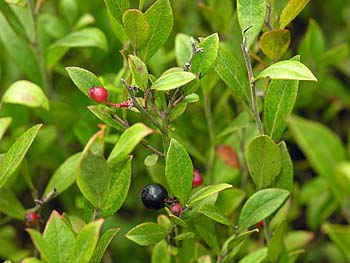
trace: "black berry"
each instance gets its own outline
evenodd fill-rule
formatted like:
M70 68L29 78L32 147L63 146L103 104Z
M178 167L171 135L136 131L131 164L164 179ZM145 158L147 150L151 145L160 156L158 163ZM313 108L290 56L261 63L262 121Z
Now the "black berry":
M143 203L146 208L151 209L159 209L165 206L165 202L168 197L168 194L165 188L161 185L156 183L152 183L147 185L143 188L141 198Z

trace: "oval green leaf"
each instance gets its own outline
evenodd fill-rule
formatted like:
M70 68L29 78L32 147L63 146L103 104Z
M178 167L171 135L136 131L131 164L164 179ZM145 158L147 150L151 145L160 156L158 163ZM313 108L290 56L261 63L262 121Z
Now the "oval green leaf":
M117 114L107 106L102 104L98 104L100 105L92 105L87 107L95 116L109 126L114 128L120 131L124 131L125 130L125 126L116 121L113 116Z
M139 225L133 228L129 231L127 232L125 236L129 239L138 244L142 246L146 246L154 244L162 240L166 235L166 233L163 227L155 223L150 222L146 222Z
M118 228L112 228L114 229L109 229L105 232L103 234L98 243L94 252L94 254L89 263L98 263L102 262L102 259L106 251L108 246L120 229Z
M294 19L305 7L309 2L311 0L290 0L284 8L280 16L279 27L281 28L285 28L290 22L294 20Z
M289 193L287 190L274 188L270 188L268 189L264 189L257 192L249 198L243 206L239 217L238 222L239 231L243 231L253 225L265 219L273 213L282 205L289 195Z
M287 125L285 120L288 114L292 112L296 98L298 90L298 80L272 80L269 85L265 96L264 109L264 125L266 132L273 140L278 141L281 137Z
M2 161L0 164L0 190L4 186L9 178L15 171L22 161L38 132L42 125L43 124L37 124L29 129L19 137L15 143L11 146L7 153L3 156Z
M186 150L179 142L174 139L171 139L169 148L167 154L166 160L165 175L168 185L171 191L174 195L179 200L181 204L185 204L190 194L192 189L193 167L192 162Z
M128 10L124 12L122 20L123 20L124 28L132 46L134 50L138 50L145 44L148 39L150 32L150 27L146 16L140 10L136 9L128 9Z
M249 50L249 48L259 34L260 31L263 25L266 14L266 0L237 0L237 10L238 20L242 33L242 35L245 34L246 40L246 46ZM244 33L245 29L247 31Z
M189 205L192 206L196 203L206 198L211 195L219 192L226 189L232 188L233 186L229 184L225 183L220 183L220 184L208 186L201 189L197 192L192 195L191 196L189 200Z
M153 89L161 91L166 91L178 88L190 82L196 78L196 75L190 72L180 71L175 71L170 73L164 74L153 83L152 88Z
M91 72L85 69L77 67L68 67L64 68L66 69L70 77L75 85L77 86L79 90L89 97L88 93L89 89L89 88L94 87L103 86L100 80Z
M289 191L292 191L293 186L293 182L294 172L293 163L287 148L286 144L283 140L282 142L278 144L278 146L280 150L282 160L282 164L281 169L279 175L275 178L275 182L274 187L279 188L285 189Z
M175 52L177 64L177 66L182 68L185 64L190 56L190 55L192 51L191 41L191 37L188 35L182 33L178 33L175 38Z
M41 107L49 111L49 101L40 87L34 83L25 80L21 80L15 82L7 89L2 98L2 103L8 103L19 104L24 105L30 107Z
M1 140L8 127L12 121L12 118L10 117L4 117L0 118L0 140Z
M256 80L265 78L276 79L299 80L317 81L316 77L313 74L305 65L298 61L288 60L283 60L285 61L280 61L273 64L261 72L260 72L256 78Z
M275 61L279 59L287 50L290 44L291 39L290 37L290 33L288 30L284 29L279 29L281 30L275 30L267 32L266 32L261 36L259 41L261 49L265 55L273 61Z
M111 0L104 0L105 4L113 18L120 24L122 24L122 16L125 11L130 7L130 3L129 0L117 0L119 1Z
M137 123L125 130L114 147L108 158L109 163L113 162L117 162L122 160L126 158L140 142L142 139L153 132L154 131L142 123Z
M133 78L137 86L143 90L145 90L148 86L148 70L146 64L138 57L133 55L129 55L128 58L128 62L130 70L133 76Z
M166 241L164 240L162 240L155 245L152 251L151 262L152 263L171 263L171 257L168 251L168 245Z
M250 174L257 188L260 189L270 185L279 173L281 169L281 155L278 146L274 143L270 137L264 135L257 137L250 142L247 147L246 154L247 162Z
M215 221L225 225L232 225L232 223L221 211L217 206L210 204L204 204L199 208L198 212L202 214Z
M19 220L23 220L25 216L26 211L25 209L16 196L12 190L6 188L2 188L0 192L0 211L10 217L15 218Z

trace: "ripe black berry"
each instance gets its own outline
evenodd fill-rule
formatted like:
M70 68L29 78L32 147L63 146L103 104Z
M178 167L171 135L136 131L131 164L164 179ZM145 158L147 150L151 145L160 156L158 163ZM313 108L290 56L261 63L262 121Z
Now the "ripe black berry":
M159 209L165 206L165 199L168 198L168 194L165 188L161 185L156 183L152 183L147 185L143 188L141 198L143 203L146 208L151 209Z

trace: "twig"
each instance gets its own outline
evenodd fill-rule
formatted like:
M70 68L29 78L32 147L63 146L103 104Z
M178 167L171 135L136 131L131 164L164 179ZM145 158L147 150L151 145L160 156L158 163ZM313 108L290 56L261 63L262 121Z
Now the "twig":
M265 22L266 27L270 30L273 30L273 28L271 24L271 20L272 8L270 4L268 2L267 4L267 14Z
M203 48L197 47L196 43L193 37L191 37L191 42L192 50L191 54L189 58L183 67L184 71L189 71L190 69L194 58L197 53L200 53L204 52Z
M54 198L55 198L58 193L56 188L54 186L53 190L46 195L44 196L40 199L35 199L34 201L36 205L40 207L52 200Z
M251 90L252 112L258 129L260 134L264 134L264 130L262 122L259 114L257 102L256 90L254 77L251 63L249 55L249 50L246 45L246 38L245 33L252 27L250 27L243 31L243 39L241 44L241 48L243 53L246 66Z

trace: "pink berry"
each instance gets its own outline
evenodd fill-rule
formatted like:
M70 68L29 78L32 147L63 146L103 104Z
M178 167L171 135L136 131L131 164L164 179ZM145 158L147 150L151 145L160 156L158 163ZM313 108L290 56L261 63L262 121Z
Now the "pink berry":
M171 206L171 211L174 215L179 216L180 216L182 212L182 208L180 204L181 203L176 203Z
M95 88L90 88L88 93L90 98L96 102L100 103L102 102L106 102L108 97L108 90L103 87L93 87Z
M194 188L200 186L203 182L203 178L198 169L196 169L193 171L193 175L192 186Z
M28 212L25 216L25 222L26 226L35 226L38 222L39 217L37 213L35 212Z

